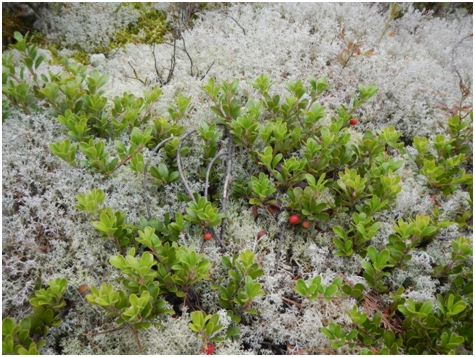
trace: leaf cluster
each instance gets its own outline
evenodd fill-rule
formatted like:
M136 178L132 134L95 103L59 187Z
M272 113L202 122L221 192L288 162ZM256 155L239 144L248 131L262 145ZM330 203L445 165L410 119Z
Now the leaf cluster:
M14 319L9 317L4 319L2 323L2 354L37 355L46 342L45 338L50 327L59 326L62 322L61 317L61 311L66 305L64 298L68 281L62 277L49 281L49 286L45 289L37 289L34 294L29 300L32 307L33 313L26 316L18 324Z
M233 321L237 323L241 320L240 311L252 314L256 314L257 310L251 306L256 297L264 295L261 284L255 280L263 275L264 271L258 267L258 264L254 262L254 254L249 249L240 253L239 256L235 255L231 259L225 256L222 257L222 264L228 269L228 277L221 276L216 283L211 285L212 288L218 290L219 296L219 305L227 310Z

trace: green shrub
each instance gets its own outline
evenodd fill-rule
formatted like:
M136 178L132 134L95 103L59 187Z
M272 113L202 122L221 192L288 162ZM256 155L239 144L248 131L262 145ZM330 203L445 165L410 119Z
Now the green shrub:
M437 205L431 216L399 217L383 245L373 241L380 232L383 212L391 210L401 187L401 176L396 174L404 163L397 158L408 153L399 141L401 134L391 127L375 132L367 131L358 138L354 133L357 111L378 92L376 85L358 86L359 96L353 95L349 105L341 105L332 113L318 103L319 96L329 89L326 77L286 83L286 97L271 94L270 76L263 74L249 82L258 94L241 97L238 79L228 82L210 78L204 89L210 101L210 120L186 132L181 122L187 114L192 98L179 94L168 108L166 117L152 111L162 92L156 87L145 90L142 98L126 93L109 101L101 89L109 78L94 70L87 76L85 66L66 63L62 73L38 76L36 72L44 60L36 47L16 32L17 43L12 48L21 54L23 66L18 73L11 56L3 56L3 93L8 105L5 110L15 107L28 114L37 110L49 111L64 126L66 138L50 145L51 152L75 168L110 177L119 169L129 167L136 176L143 177L144 201L149 217L139 217L137 222L127 222L127 213L104 205L105 193L98 189L78 194L76 208L88 215L97 231L114 244L116 251L108 262L121 273L122 290L104 281L100 287L92 286L87 301L130 330L141 350L136 330L147 329L158 323L161 316L173 312L167 304L177 299L184 304L198 298L193 291L196 286L213 289L218 306L225 309L234 324L243 323L243 316L260 313L255 306L266 292L259 280L264 274L251 250L220 258L226 273L215 277L216 270L204 253L206 238L199 252L187 240L200 238L204 231L221 245L221 253L232 247L232 237L225 235L229 219L226 209L230 191L232 198L277 215L281 231L276 257L278 264L285 229L299 230L300 219L304 217L307 230L311 223L331 222L331 253L343 260L359 255L364 284L344 284L341 276L325 286L320 276L296 281L295 291L308 300L345 298L357 300L350 314L353 329L348 332L332 321L320 330L332 341L332 348L360 346L362 353L452 353L463 344L472 349L471 331L472 275L465 263L473 253L469 238L459 237L452 241L451 261L439 263L432 271L433 278L448 280L449 289L437 295L438 307L432 302L403 298L404 288L391 285L393 272L407 267L414 253L432 241L441 230L455 223L461 228L469 225L471 212L458 212L454 217L441 219ZM472 124L456 115L448 119L448 137L440 134L431 139L415 137L413 144L417 152L412 158L433 192L447 195L461 189L469 191L472 207L472 174L467 174L464 166L471 152ZM31 300L34 316L17 324L12 318L4 320L3 346L7 353L36 353L45 342L29 337L32 330L46 333L46 328L61 323L57 310L64 306L63 296L66 283L64 279L50 282L50 289L37 291ZM147 178L161 189L173 183L181 183L185 190L176 189L176 200L182 203L182 212L166 212L161 220L151 216L147 198ZM203 342L203 351L209 351L209 343L223 340L218 314L192 310L190 327ZM238 151L246 165L231 187L233 155ZM182 156L199 152L196 172L183 169ZM204 180L204 192L192 192L187 180ZM157 166L149 167L150 157L163 147L163 154ZM213 169L213 164L225 155L225 173ZM199 144L195 147L186 147L185 140L194 134ZM226 333L227 338L239 335L239 327L231 326ZM372 313L359 311L362 304L377 305ZM113 141L116 149L115 155L105 150ZM295 216L294 222L282 223L288 215ZM129 135L128 144L117 139L125 134ZM299 239L310 240L309 234L301 234ZM345 67L352 55L342 58Z

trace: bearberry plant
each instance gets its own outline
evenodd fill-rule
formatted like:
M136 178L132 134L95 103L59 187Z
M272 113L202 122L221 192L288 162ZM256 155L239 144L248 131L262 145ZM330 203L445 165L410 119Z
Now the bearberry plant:
M402 156L410 157L432 191L446 195L462 190L469 191L472 208L472 174L468 174L467 160L471 158L473 126L466 116L455 115L448 119L447 135L438 135L430 139L414 137L412 157L399 140L402 134L391 127L355 134L360 109L378 93L377 84L360 85L347 103L330 110L320 104L320 98L331 88L326 77L287 82L285 96L273 93L270 75L262 74L254 80L248 80L252 90L243 96L239 79L221 81L211 77L202 88L210 104L209 120L186 130L182 124L188 115L192 98L179 93L164 113L156 113L155 106L163 92L158 87L146 88L141 98L127 93L109 100L101 89L108 82L108 76L74 63L65 63L60 73L36 74L45 58L17 32L13 49L20 53L22 66L18 72L11 55L3 55L2 92L8 104L29 114L34 110L46 111L63 126L65 138L49 145L51 152L75 168L99 175L106 180L122 169L143 182L144 216L132 223L125 212L105 205L106 195L98 188L77 194L76 209L88 216L110 253L108 263L119 271L122 289L106 281L99 286L92 286L86 300L118 324L129 329L142 352L137 330L150 329L168 314L188 314L187 309L191 308L189 327L202 342L201 353L214 353L214 343L240 335L240 324L249 325L260 311L257 307L267 293L262 280L265 272L252 250L237 247L227 227L232 221L227 209L229 200L239 201L257 216L263 211L271 214L265 222L278 226L280 239L268 242L274 248L277 272L285 233L301 232L298 239L311 241L317 228L330 238L329 252L344 262L355 259L359 262L361 281L354 285L342 274L326 285L321 275L295 281L295 292L304 298L302 306L319 299L329 302L344 298L355 302L349 315L352 322L350 330L331 321L320 331L330 339L332 349L358 346L364 354L391 354L454 353L460 345L473 349L471 315L473 310L472 271L468 262L473 252L470 239L461 236L453 239L450 259L433 265L432 278L446 280L446 286L437 293L437 301L419 301L403 296L406 288L394 285L392 274L407 268L415 253L419 252L446 228L456 223L460 229L469 225L471 212L457 212L456 216L442 219L437 206L430 215L394 218L392 232L383 238L382 217L389 214L402 188ZM36 353L45 342L35 336L46 335L47 328L61 324L58 311L65 305L63 297L67 281L58 279L46 290L38 290L30 301L35 314L17 323L9 317L3 321L3 353ZM372 50L361 51L363 34L352 41L346 40L344 29L340 37L345 45L338 58L345 68L354 57L372 55ZM149 204L149 195L165 195L175 191L179 209L154 217ZM218 312L219 308L225 309L233 324L223 335ZM199 291L211 292L205 296L218 304L207 311L201 311ZM221 255L222 266L216 266L207 254L214 249ZM194 154L197 165L184 168L184 158ZM243 170L233 177L233 165L238 155ZM263 238L271 227L263 227L257 238ZM203 244L199 250L191 243L197 240ZM201 187L199 192L193 192L192 187ZM116 152L108 152L113 143Z

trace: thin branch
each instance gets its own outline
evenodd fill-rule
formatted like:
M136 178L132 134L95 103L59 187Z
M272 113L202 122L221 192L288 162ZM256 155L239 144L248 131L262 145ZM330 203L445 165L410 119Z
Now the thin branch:
M125 163L131 159L143 149L143 147L139 146L135 152L129 155L116 166L109 174L110 175L116 171L119 168L125 164Z
M205 74L199 79L202 80L206 77L206 76L214 64L216 60L215 59L209 67Z
M300 308L302 308L302 305L294 301L284 297L281 297L281 299L287 302L295 305L299 307Z
M245 29L232 17L228 15L223 12L220 11L218 12L225 16L231 18L243 31L244 35L246 35Z
M281 251L283 243L284 237L285 227L285 223L283 223L281 227L281 231L280 235L278 248L276 258L274 273L276 274L277 273L278 265L280 259Z
M180 177L184 185L188 195L194 202L196 202L195 197L194 199L193 193L189 187L184 176L181 164L181 158L180 154L181 146L185 138L192 134L192 133L196 132L196 129L195 129L183 135L182 136L177 149L177 164ZM224 250L227 250L226 247L222 241L218 236L214 228L213 229L212 227L211 232L214 238L217 240Z
M465 95L466 89L467 89L465 85L464 81L456 65L455 60L456 51L459 45L466 39L470 37L473 37L473 33L471 31L470 33L457 42L452 51L452 55L451 59L452 61L452 65L456 73L459 78L459 85L464 95Z
M180 153L182 142L183 144L184 139L193 133L197 131L195 129L183 135L182 136L178 145L177 152L177 157L176 155L178 169L180 177L181 178L186 190L189 197L195 202L196 202L195 197L194 199L193 193L189 187L183 173L183 170L181 164L181 157Z
M138 346L140 352L142 352L142 347L140 341L136 332L134 328L127 322L124 323L131 332Z
M142 123L146 117L150 112L152 108L152 107L155 102L152 102L146 110L142 116L139 120L140 123Z
M158 143L152 152L144 167L144 171L143 192L144 200L145 202L149 221L151 219L151 215L150 211L149 202L147 194L147 177L148 177L147 173L148 167L152 159L152 158L159 149L167 142L173 139L175 137L170 137Z
M308 268L312 266L312 263L309 263L300 273L293 278L291 279L294 280L295 280L299 278Z
M175 38L173 44L174 48L173 55L170 60L170 69L165 84L169 83L173 75L176 63L176 40Z
M183 49L186 54L188 57L190 61L190 67L191 75L193 78L193 62L191 57L186 48L185 41L183 37L183 36L181 37L183 44Z
M210 161L210 162L207 169L205 183L204 197L206 198L208 194L209 177L213 163L220 157L227 154L224 151L219 153Z
M92 337L103 334L115 332L121 330L126 326L123 325L116 328L110 330L94 333L83 334L86 336Z
M200 249L199 254L202 254L204 250L205 245L207 242L207 240L203 240L203 242Z
M183 49L175 45L176 39L174 39L174 44L172 44L164 42L163 44L174 47L174 51L176 51L176 47L177 48L186 53L187 57L189 58L190 64L190 68L191 76L194 76L193 71L193 61L191 56L187 50L186 47L185 41L183 37L180 37L183 43ZM203 79L207 74L211 68L214 64L214 60L213 62L205 74L201 79Z
M226 215L226 211L228 196L228 187L231 180L232 162L232 157L234 148L233 137L228 126L225 126L225 134L228 139L227 166L225 179L223 191L223 195L221 205L221 212ZM222 220L221 226L220 239L223 239L224 235L225 227L225 219Z
M227 251L227 249L224 243L217 234L215 229L214 228L213 226L211 229L211 232L213 236L218 242L220 244L224 251Z
M117 47L115 51L113 53L105 54L104 52L104 56L108 59L111 59L118 53L121 48L120 46L118 47Z
M164 80L158 69L158 65L157 60L155 53L155 45L154 43L151 47L152 54L154 58L154 65L158 80L159 80L161 86L163 86L167 84L171 81L172 76L173 76L176 63L176 39L174 39L173 44L171 44L165 43L170 46L174 47L173 55L170 59L171 65L170 63L170 67L168 70L167 80Z
M135 79L139 81L143 84L146 85L146 82L142 80L139 78L135 69L130 62L129 60L128 63L132 69L134 73L135 77ZM133 80L133 77L129 77L127 78L132 78Z
M156 73L159 78L160 82L162 82L162 79L157 66L157 61L155 53L155 43L153 43L151 47L152 54L154 59L154 65Z

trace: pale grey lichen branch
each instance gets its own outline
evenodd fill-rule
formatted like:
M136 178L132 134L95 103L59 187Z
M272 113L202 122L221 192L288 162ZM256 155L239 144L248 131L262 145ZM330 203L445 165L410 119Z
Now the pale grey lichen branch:
M166 139L157 144L156 146L152 152L149 158L146 162L144 168L144 172L143 191L144 201L146 205L147 212L149 221L151 218L151 216L149 204L147 193L147 170L152 158L157 151L167 142L173 139L175 137L171 137Z
M178 169L180 177L184 185L188 195L194 202L196 202L195 197L194 199L193 193L188 185L183 173L183 170L181 164L181 157L180 152L182 144L185 138L197 131L194 129L189 132L184 134L180 139L180 141L178 145L177 152L176 156Z
M208 194L209 177L213 163L220 157L227 154L226 153L225 151L222 152L218 153L210 162L207 169L205 183L204 197L206 198Z
M221 206L221 213L226 214L227 203L228 195L228 187L231 180L232 160L233 150L234 148L233 137L228 126L225 126L225 134L228 139L227 162L227 166L225 180L224 184L222 201ZM220 239L223 239L224 235L225 227L225 219L222 220L221 226Z

